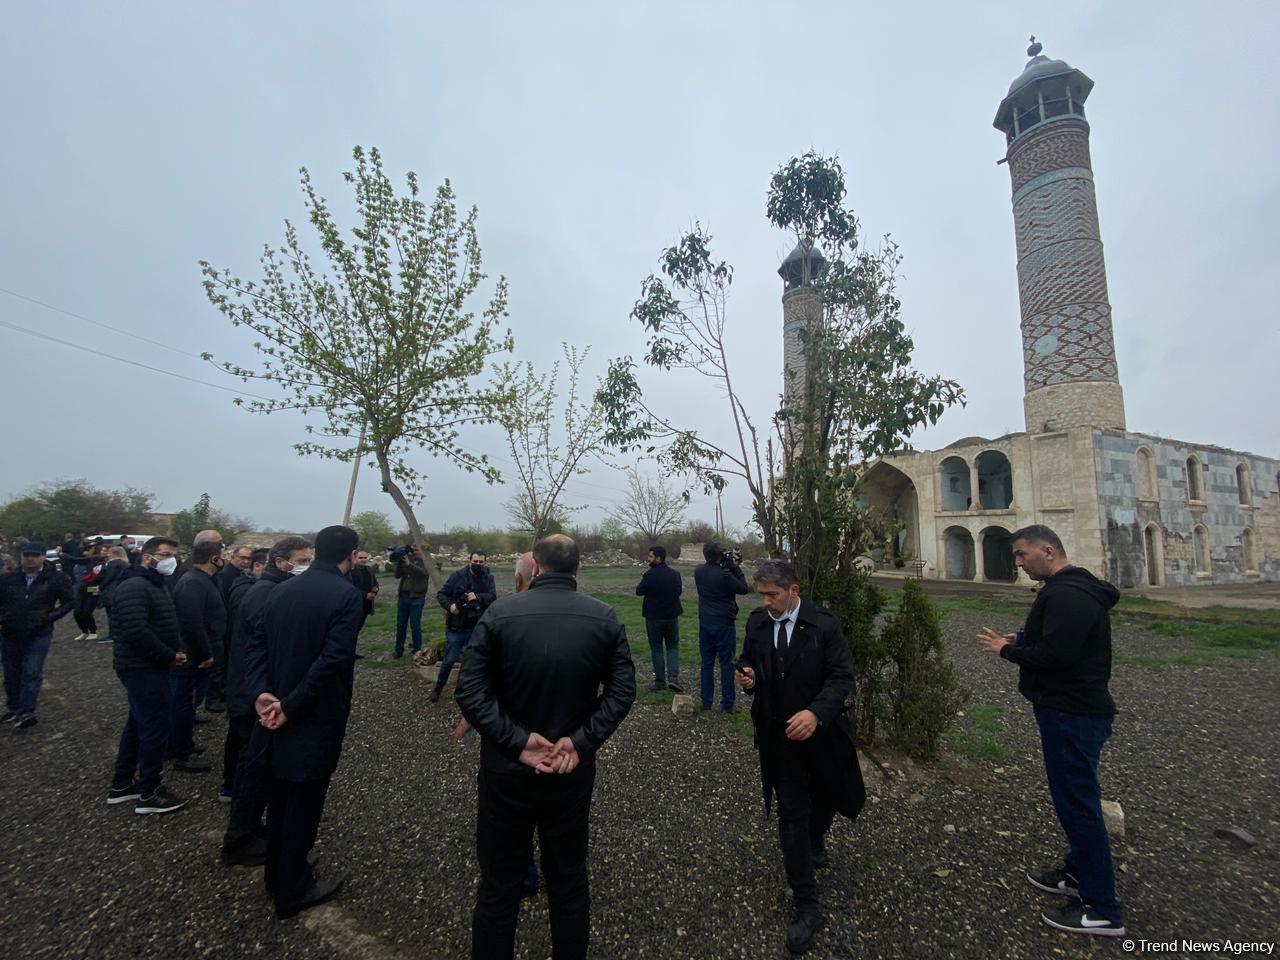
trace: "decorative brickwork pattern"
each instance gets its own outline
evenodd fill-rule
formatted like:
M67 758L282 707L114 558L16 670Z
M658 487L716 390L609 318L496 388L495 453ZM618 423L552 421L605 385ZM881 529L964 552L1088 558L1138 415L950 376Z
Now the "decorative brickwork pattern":
M1101 380L1118 381L1118 369L1115 359L1109 306L1103 302L1094 304L1072 304L1059 311L1039 315L1023 322L1024 382L1027 392L1050 384Z
M1039 128L1014 141L1010 148L1008 157L1014 193L1027 182L1044 173L1068 167L1091 168L1087 124L1078 120L1065 120Z
M1017 250L1019 262L1034 251L1047 245L1065 240L1086 239L1097 241L1100 237L1093 183L1090 179L1078 178L1058 181L1033 190L1014 204Z
M1066 240L1040 248L1027 254L1018 265L1020 306L1024 318L1059 308L1068 304L1080 302L1108 302L1105 268L1102 247L1098 240Z
M783 356L785 400L788 406L798 406L804 392L806 372L800 330L812 322L820 322L822 306L819 297L807 287L787 292L783 299Z

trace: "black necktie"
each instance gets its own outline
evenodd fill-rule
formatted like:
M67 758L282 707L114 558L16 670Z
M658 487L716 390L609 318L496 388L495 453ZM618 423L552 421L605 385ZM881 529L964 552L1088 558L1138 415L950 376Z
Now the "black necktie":
M787 626L790 621L790 617L777 621L778 627L778 633L776 641L776 647L780 653L785 652L788 646L788 641Z

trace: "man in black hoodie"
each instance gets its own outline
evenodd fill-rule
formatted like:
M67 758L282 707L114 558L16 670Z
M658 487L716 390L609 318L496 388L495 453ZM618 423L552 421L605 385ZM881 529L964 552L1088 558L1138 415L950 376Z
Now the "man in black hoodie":
M1031 579L1044 582L1020 632L1001 635L987 628L977 638L980 648L1020 666L1019 690L1032 704L1041 736L1047 779L1055 810L1069 842L1069 851L1060 867L1029 872L1028 881L1038 889L1072 898L1068 904L1043 911L1042 920L1056 929L1099 936L1123 936L1123 910L1116 898L1113 862L1101 808L1101 795L1097 774L1102 747L1111 734L1115 705L1108 689L1111 664L1111 635L1109 613L1120 597L1116 587L1069 563L1061 539L1047 525L1030 525L1011 534L1015 562Z

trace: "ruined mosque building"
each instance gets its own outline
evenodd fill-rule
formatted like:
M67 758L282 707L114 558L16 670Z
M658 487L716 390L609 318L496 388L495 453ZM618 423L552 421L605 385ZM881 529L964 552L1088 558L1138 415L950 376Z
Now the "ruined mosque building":
M920 560L924 577L1013 582L1021 576L1012 560L1010 532L1030 523L1046 523L1061 535L1071 560L1122 587L1230 583L1280 579L1280 460L1214 446L1129 431L1116 359L1085 109L1094 81L1063 61L1046 58L1033 37L1029 61L1000 104L993 125L1005 135L1016 241L1024 370L1025 431L993 439L968 436L939 451L907 452L882 458L870 467L863 489L869 503L904 525L883 561ZM783 262L784 366L794 371L803 367L797 330L821 308L809 282L822 268L821 252L803 243Z

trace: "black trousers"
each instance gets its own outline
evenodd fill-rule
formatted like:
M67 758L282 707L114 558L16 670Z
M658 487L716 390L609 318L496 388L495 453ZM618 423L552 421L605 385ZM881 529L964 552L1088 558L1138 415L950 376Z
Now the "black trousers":
M90 634L97 633L97 629L94 611L97 607L99 598L97 593L89 593L87 589L81 589L74 600L73 617L75 622L82 633Z
M582 765L568 775L526 775L498 773L482 768L479 775L477 847L481 876L473 918L472 957L476 960L508 960L512 957L523 881L527 873L533 832L537 829L549 905L553 957L557 960L582 960L587 954L589 935L588 822L595 775L594 763Z
M818 908L818 892L812 857L813 851L821 846L835 816L835 806L820 775L820 760L813 748L812 741L796 743L787 739L780 727L773 735L769 744L778 774L775 786L777 799L780 840L787 879L792 891L796 909L811 910Z
M267 808L272 790L272 777L267 758L268 732L258 724L254 715L237 716L229 714L227 735L224 747L224 787L233 797L223 844L223 849L234 849L249 843L263 833L263 816Z
M298 902L314 881L314 874L307 856L315 842L330 779L297 782L273 779L267 816L267 855L264 874L266 889L278 908L286 908Z
M208 673L208 685L205 703L224 703L224 691L226 672L225 638L212 638L211 647L211 654L214 661Z

